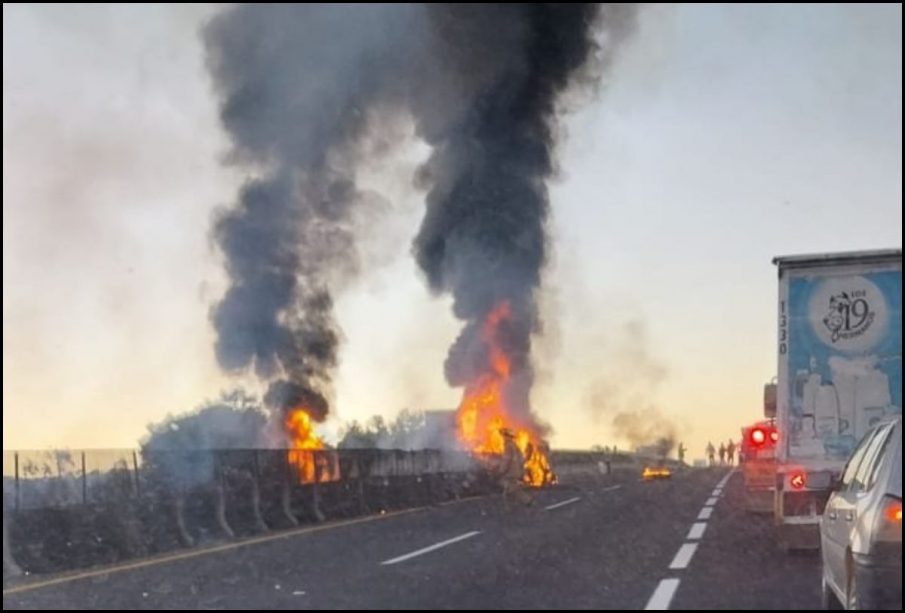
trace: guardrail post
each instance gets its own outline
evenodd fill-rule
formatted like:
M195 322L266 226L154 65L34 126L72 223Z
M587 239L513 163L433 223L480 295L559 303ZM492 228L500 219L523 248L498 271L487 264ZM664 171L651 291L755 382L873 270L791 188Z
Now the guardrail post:
M136 497L140 497L141 493L140 484L140 479L137 458L137 453L133 449L132 454L132 459L134 475L134 489Z
M20 488L19 465L19 454L17 450L14 454L15 487L15 510L18 512L20 508Z
M215 475L214 482L215 508L215 515L217 524L221 531L229 538L234 538L235 534L229 525L226 516L226 501L221 458L220 452L214 452L214 458Z
M82 484L82 500L83 504L87 504L87 487L86 464L86 460L85 453L83 450L80 455L81 455L81 462Z
M357 494L358 498L359 514L364 515L367 511L367 506L364 487L365 477L364 470L361 461L362 451L355 451L353 454L353 459L355 470L357 485Z
M184 513L184 507L185 501L184 494L180 488L174 493L173 508L178 536L183 545L187 547L194 547L194 539L190 534L186 525Z
M252 450L252 471L251 476L253 515L257 530L262 532L268 530L269 528L263 518L261 510L261 498L259 480L260 472L258 454L258 450Z
M4 512L3 525L3 560L4 584L7 577L22 575L22 571L16 562L12 554L7 526L5 513Z
M326 459L325 452L321 451L311 451L311 460L314 466L313 477L313 481L311 485L311 511L313 516L317 522L322 522L326 519L320 508L320 488L319 484L322 478L324 462Z
M288 461L288 457L284 454L282 487L281 492L281 507L286 518L292 526L297 526L298 522L291 510L291 487L290 476L292 469Z

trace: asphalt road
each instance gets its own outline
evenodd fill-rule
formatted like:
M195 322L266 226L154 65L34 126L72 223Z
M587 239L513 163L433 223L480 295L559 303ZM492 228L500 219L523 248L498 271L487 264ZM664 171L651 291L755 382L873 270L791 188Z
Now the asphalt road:
M314 527L116 567L58 577L28 578L17 584L4 586L3 609L30 608L192 609L451 608L490 609L533 608L634 609L653 607L680 609L766 609L817 608L819 604L818 556L783 554L775 544L769 517L750 515L741 508L741 476L722 469L702 469L675 475L670 481L642 482L634 474L580 479L537 493L531 507L505 506L499 496L469 500L443 506Z

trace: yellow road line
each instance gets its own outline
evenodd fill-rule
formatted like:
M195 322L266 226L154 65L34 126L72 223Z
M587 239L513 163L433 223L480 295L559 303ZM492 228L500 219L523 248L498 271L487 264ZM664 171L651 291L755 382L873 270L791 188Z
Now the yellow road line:
M84 579L143 568L233 550L239 548L353 525L425 510L426 506L397 511L318 526L296 529L269 535L251 538L241 541L176 553L153 558L85 571L14 586L3 590L3 596L11 595Z

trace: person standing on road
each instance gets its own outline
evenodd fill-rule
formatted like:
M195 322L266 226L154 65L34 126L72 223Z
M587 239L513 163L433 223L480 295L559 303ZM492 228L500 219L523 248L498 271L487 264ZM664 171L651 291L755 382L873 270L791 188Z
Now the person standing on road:
M711 467L715 465L715 450L714 446L712 442L708 442L706 449L706 453Z
M727 446L727 451L728 463L731 467L734 462L734 457L736 449L735 443L730 439Z
M684 464L686 449L681 441L678 446L677 452L678 458L680 464Z
M718 451L719 455L720 465L725 465L726 449L725 444L721 443Z

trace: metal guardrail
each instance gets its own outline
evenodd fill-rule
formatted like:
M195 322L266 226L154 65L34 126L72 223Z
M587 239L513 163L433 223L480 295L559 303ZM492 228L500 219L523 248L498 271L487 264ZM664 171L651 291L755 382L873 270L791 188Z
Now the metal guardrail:
M498 491L498 482L467 452L446 450L417 450L345 449L304 452L303 462L310 468L302 470L285 449L236 449L187 451L122 449L73 451L4 451L3 474L4 526L4 575L24 571L43 573L116 562L179 548L288 528L302 524L422 506ZM606 454L564 451L552 453L553 468L594 470ZM615 464L622 459L610 456Z
M368 449L307 451L304 459L313 463L314 470L307 474L289 461L287 450L235 450L171 451L158 450L44 451L4 451L4 565L34 572L50 572L138 557L177 548L320 521L429 504L492 492L497 485L478 463L464 452L433 450L408 451Z

